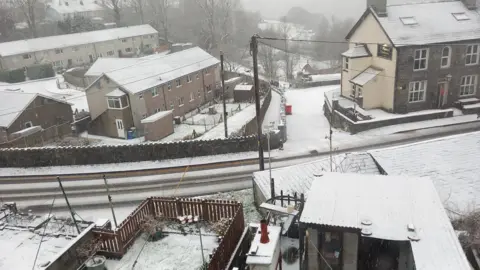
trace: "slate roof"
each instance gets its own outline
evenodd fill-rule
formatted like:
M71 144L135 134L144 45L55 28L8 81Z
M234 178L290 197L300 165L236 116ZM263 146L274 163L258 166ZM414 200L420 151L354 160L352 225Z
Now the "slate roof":
M315 175L323 172L330 171L330 158L326 158L311 162L285 167L274 169L272 169L272 176L275 180L275 191L276 195L280 195L280 190L283 190L283 193L292 195L296 192L298 194L304 193L306 195L314 178ZM346 154L342 154L333 156L334 171L341 172L352 172L368 174L381 174L374 161L368 153L350 153ZM266 170L253 173L254 182L266 198L270 198L270 182L269 171Z
M370 151L372 155L389 175L405 175L417 177L428 177L432 179L443 202L447 209L461 212L473 207L480 207L480 132L474 132L465 134L446 137L439 139Z
M63 35L53 36L31 39L0 43L0 56L9 56L33 52L42 51L75 46L125 38L129 37L153 34L159 33L154 28L147 24L144 25L132 26L94 31Z
M132 94L139 93L158 85L163 84L181 77L204 69L219 64L220 61L200 48L196 47L188 49L149 60L142 61L131 66L110 71L104 74L124 89Z
M451 224L439 198L435 188L430 179L399 176L367 175L346 173L326 173L322 176L316 177L312 185L299 222L306 223L348 228L354 228L359 230L368 229L371 233L368 237L399 241L409 241L411 245L416 269L421 270L470 270L469 264ZM410 232L407 228L411 224L415 227L415 233ZM366 219L373 224L366 226L361 223ZM420 239L417 241L411 241L412 236Z
M387 10L388 17L375 16L386 32L390 39L396 47L423 44L449 42L465 40L480 39L480 13L476 10L470 10L460 1L433 1L405 0L400 3L388 1ZM463 21L458 21L451 13L463 12L471 19ZM404 25L401 20L402 17L413 17L418 24L412 25Z

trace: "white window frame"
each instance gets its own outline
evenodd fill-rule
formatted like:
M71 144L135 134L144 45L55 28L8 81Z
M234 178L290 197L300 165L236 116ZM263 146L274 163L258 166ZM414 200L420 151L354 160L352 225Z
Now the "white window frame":
M154 111L154 113L157 113L161 111L161 109L160 108L156 108Z
M181 81L181 79L179 78L175 80L176 86L178 88L182 86Z
M362 90L363 92L362 86L356 85L357 84L352 84L351 97L352 97L356 100L357 98L361 98L362 96Z
M196 78L197 80L200 79L199 72L196 73Z
M129 105L128 98L125 99L127 104L125 106L122 104L122 100L121 97L107 97L107 105L108 109L113 109L120 110L128 107ZM114 107L110 106L110 101L116 102L117 101L118 101L119 107Z
M152 97L155 97L159 95L158 92L158 88L156 87L154 87L151 89Z
M208 75L210 75L210 68L206 68L205 70L205 74Z
M449 68L451 64L451 62L452 48L450 46L446 46L442 48L441 55L441 68ZM444 56L444 52L447 48L448 50L448 55L446 56ZM445 65L443 65L443 62L446 58L447 64Z
M170 101L170 109L173 110L175 109L174 101Z
M126 43L127 41L127 39L122 39L122 43Z
M59 48L61 49L55 49L55 54L63 54L63 49Z
M416 71L427 70L428 68L429 50L429 48L423 48L421 49L416 49L414 52L414 54L413 59L414 57L413 66L413 70ZM421 65L422 61L425 61L425 67L421 69ZM417 61L418 63L419 61L419 67L415 69ZM417 58L417 52L421 53L420 54L419 58ZM425 52L425 56L423 56L423 52Z
M467 76L462 76L460 82L460 89L459 96L462 97L471 96L476 94L476 92L478 84L478 75L465 75Z
M72 51L75 52L79 51L79 47L72 47Z
M147 114L143 114L142 116L142 120L143 119L147 118Z
M349 67L349 59L348 57L344 57L343 64L343 69L347 71L348 71Z
M187 75L186 77L187 83L191 83L192 82L191 75Z
M128 53L132 52L134 50L130 47L126 47L128 48L125 48L125 52Z
M138 98L141 99L143 99L143 93L139 93L141 94L138 94Z
M52 62L52 65L55 67L63 67L63 60L60 60Z
M480 57L480 44L469 44L471 45L467 45L465 53L465 65L467 66L478 65ZM472 48L472 51L470 52L469 53L469 48ZM474 52L474 48L476 48L476 52Z
M27 128L33 127L33 125L32 121L28 121L24 123L24 127Z
M190 102L193 102L195 99L195 93L194 92L190 92Z
M107 54L107 56L114 56L114 51L112 50L113 51L108 51Z
M24 60L27 60L32 58L32 55L28 53L27 54L23 54L22 57Z
M426 79L422 81L414 81L409 83L408 99L408 103L412 103L423 102L426 100L427 84L427 83ZM417 97L415 97L415 93L418 93ZM421 99L419 98L422 97Z
M206 85L207 91L207 93L211 93L212 91L212 85L211 84L207 86Z
M179 107L183 107L184 105L184 98L182 97L181 97L177 98L177 99L179 106Z
M201 98L201 90L198 90L198 98Z
M167 87L168 91L171 91L172 87L172 85L171 81L167 83Z

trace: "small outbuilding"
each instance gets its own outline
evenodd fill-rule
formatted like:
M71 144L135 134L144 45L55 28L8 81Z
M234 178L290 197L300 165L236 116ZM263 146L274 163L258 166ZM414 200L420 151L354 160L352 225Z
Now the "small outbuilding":
M254 86L249 84L239 84L235 86L234 91L234 101L237 102L247 102L253 99L254 97Z
M174 132L172 109L167 111L161 111L150 116L140 121L144 125L145 137L145 141L157 141L163 139Z

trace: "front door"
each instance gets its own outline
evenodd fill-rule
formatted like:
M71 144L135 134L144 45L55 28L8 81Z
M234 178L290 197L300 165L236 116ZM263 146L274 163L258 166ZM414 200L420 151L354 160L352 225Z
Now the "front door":
M447 82L440 82L438 83L437 96L436 107L439 109L444 107L447 103L448 91L448 86Z
M118 137L123 138L125 138L125 131L122 119L116 119L116 126L118 134Z

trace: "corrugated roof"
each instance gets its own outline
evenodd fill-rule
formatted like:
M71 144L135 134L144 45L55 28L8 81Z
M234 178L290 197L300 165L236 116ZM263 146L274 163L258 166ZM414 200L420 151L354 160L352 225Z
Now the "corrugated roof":
M372 231L371 237L375 238L402 241L410 241L415 263L416 270L470 270L468 262L447 216L433 184L428 178L414 178L399 176L365 175L358 174L326 173L322 176L316 177L313 182L299 222L361 229L366 226L361 224L362 220L370 220L373 224L367 227ZM419 241L413 241L409 240L410 233L406 227L410 224L414 224Z
M154 28L146 24L147 25L142 25L117 28L95 31L86 32L64 35L44 37L40 38L8 42L0 43L0 56L8 56L40 51L51 50L57 48L62 48L107 41L112 40L136 36L146 35L159 33Z
M343 56L353 58L366 57L371 55L369 51L367 49L365 45L359 45L355 46L346 51L347 52L342 53Z
M422 177L426 176L432 179L446 208L458 212L468 211L468 209L480 207L480 132L474 132L465 134L452 136L423 142L375 150L369 151L382 167L388 174L416 176Z
M367 69L360 73L350 81L350 82L360 86L363 86L373 79L379 74L383 71L372 67L367 68Z
M169 115L172 115L173 110L169 110L165 111L161 111L150 116L142 120L141 121L142 124L148 123L152 123L157 121ZM173 117L172 120L173 122Z
M388 2L387 11L388 17L377 17L380 23L396 47L397 46L421 45L432 43L450 42L462 40L467 40L480 39L480 13L476 10L470 10L460 1L434 1L406 0L405 3ZM413 17L418 24L412 25L404 25L400 19L402 17ZM464 12L470 19L466 20L458 21L451 13Z
M272 176L275 180L275 191L276 195L280 195L280 191L283 190L283 193L292 195L295 193L299 194L303 193L306 194L310 187L315 175L323 172L330 171L330 159L326 158L306 163L276 169L272 169ZM341 172L355 172L367 174L378 174L380 173L374 161L368 153L349 153L347 154L334 155L333 159L334 171ZM255 172L253 175L255 183L262 193L267 198L271 198L269 170Z
M133 94L138 93L156 86L204 69L218 64L220 61L197 46L186 50L166 55L159 59L155 59L152 61L143 61L131 66L108 72L105 75L107 76L123 88Z

